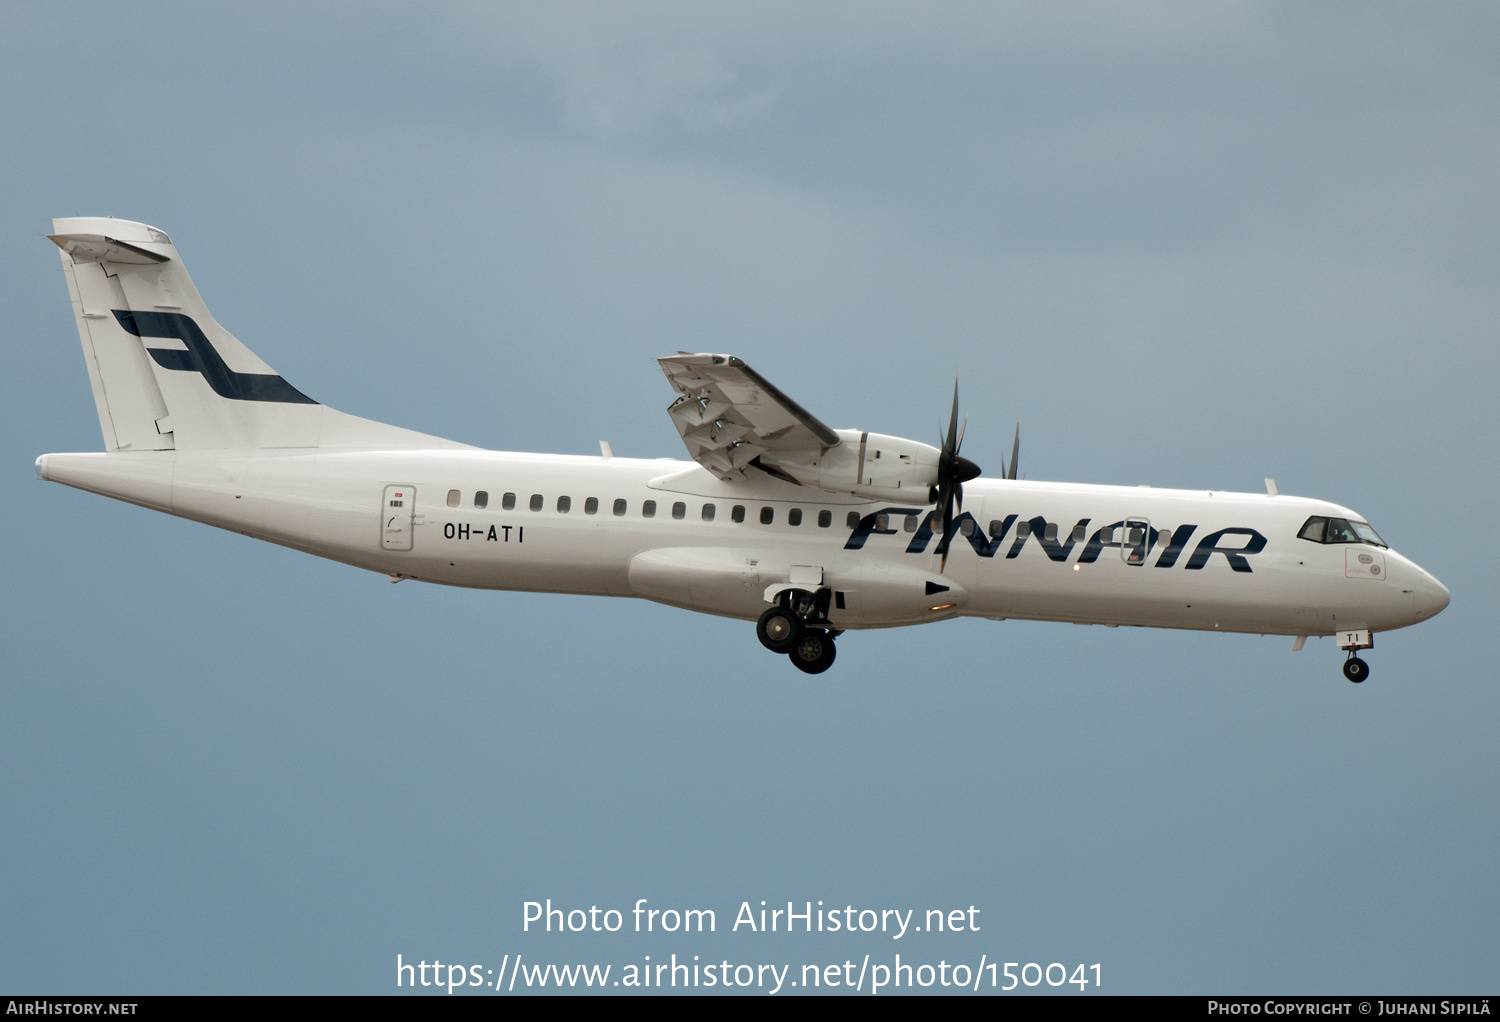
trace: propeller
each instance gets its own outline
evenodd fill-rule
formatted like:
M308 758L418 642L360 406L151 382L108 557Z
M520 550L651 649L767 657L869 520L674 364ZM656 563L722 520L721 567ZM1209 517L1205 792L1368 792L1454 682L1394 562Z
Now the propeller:
M953 405L947 431L942 443L938 469L938 483L930 489L929 499L937 505L937 512L941 514L942 533L937 550L941 558L940 573L945 570L947 557L954 531L954 509L962 510L963 493L962 484L980 475L980 467L959 454L967 423L966 418L961 427L958 418L958 381L956 375Z
M1010 464L1008 471L1003 455L1001 461L1001 477L1011 480L1017 480L1017 470L1019 446L1019 430L1020 426L1018 417Z

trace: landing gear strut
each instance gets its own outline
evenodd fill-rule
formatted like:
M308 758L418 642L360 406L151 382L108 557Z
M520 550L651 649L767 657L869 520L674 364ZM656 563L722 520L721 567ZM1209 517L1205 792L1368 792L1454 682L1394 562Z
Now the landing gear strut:
M836 656L835 639L841 631L829 627L827 615L831 593L827 588L812 592L801 590L787 590L778 595L776 604L764 611L757 622L757 636L762 644L772 652L786 654L797 669L810 674L820 674L831 666Z

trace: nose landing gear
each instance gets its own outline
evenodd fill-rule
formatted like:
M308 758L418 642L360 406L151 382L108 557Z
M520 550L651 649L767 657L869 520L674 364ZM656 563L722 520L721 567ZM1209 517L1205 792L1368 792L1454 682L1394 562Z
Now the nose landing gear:
M836 654L835 639L841 632L828 626L827 614L831 591L825 588L814 593L803 590L787 590L778 595L778 602L763 613L757 623L757 637L764 646L773 652L786 654L797 669L809 674L817 674L827 670L833 664Z
M1339 647L1348 651L1348 656L1343 667L1344 676L1352 683L1361 683L1368 678L1370 671L1369 666L1357 654L1360 650L1373 648L1373 634L1367 630L1352 630L1338 633Z

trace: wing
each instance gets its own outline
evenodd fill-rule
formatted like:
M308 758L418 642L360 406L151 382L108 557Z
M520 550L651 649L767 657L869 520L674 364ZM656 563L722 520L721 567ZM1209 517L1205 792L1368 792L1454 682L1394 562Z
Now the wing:
M755 467L780 476L780 471L756 462L762 453L802 451L815 453L840 444L840 436L736 357L729 355L681 353L674 357L657 359L665 375L680 395L667 409L692 458L723 481L744 480L746 468Z

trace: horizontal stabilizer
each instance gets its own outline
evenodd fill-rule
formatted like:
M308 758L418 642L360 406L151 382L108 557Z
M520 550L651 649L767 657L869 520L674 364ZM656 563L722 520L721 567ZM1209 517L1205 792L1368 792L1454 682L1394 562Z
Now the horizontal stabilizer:
M171 258L165 254L107 236L82 233L73 235L48 235L49 239L78 261L112 262L129 265L140 264L148 265L166 262ZM161 239L165 242L166 236L161 234Z

